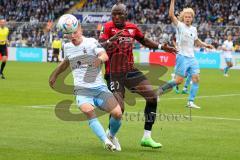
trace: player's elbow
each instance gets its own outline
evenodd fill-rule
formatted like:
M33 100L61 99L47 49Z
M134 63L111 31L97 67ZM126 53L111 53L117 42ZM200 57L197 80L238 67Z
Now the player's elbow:
M174 14L170 14L172 15L169 15L169 17L171 20L171 21L175 23L176 19L176 18Z
M108 55L107 54L106 52L104 56L105 61L108 61L109 59Z
M98 58L101 59L102 62L108 61L109 59L108 55L107 55L106 51L102 51L99 55Z
M122 114L121 109L120 111L112 113L111 112L111 116L112 116L116 119L121 119L122 118Z
M169 18L173 19L175 15L174 14L170 9L168 16L169 16Z
M122 118L122 112L118 112L115 116L115 118L120 119Z

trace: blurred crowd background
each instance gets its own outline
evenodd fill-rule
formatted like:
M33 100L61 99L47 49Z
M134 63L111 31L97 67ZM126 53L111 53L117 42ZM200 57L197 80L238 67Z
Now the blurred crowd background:
M52 39L57 36L62 38L61 33L57 33L55 28L51 33L47 32L44 32L44 28L48 22L54 22L63 14L70 10L72 6L80 2L77 0L40 0L42 1L34 0L0 0L0 16L5 17L8 22L8 26L10 29L10 46L50 47ZM216 48L220 48L227 36L232 34L235 50L240 52L240 0L176 0L176 16L184 7L191 7L195 10L196 14L193 25L197 27L198 29L199 38L208 43L213 44ZM128 13L128 20L138 25L147 37L149 37L156 41L163 42L168 42L171 44L175 34L175 30L171 23L170 19L168 17L168 11L170 3L170 0L123 0L121 1L127 5ZM115 4L117 0L89 0L76 12L111 12L111 7ZM83 24L84 34L85 36L98 38L100 31L96 29L99 24ZM134 47L138 48L143 47L137 43Z

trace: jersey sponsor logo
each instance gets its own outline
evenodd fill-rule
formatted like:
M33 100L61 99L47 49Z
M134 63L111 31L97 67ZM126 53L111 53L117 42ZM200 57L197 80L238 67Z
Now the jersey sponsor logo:
M83 49L83 53L86 54L87 54L87 51L85 47Z
M136 30L133 29L128 29L129 34L133 36L134 35L134 31Z
M117 29L113 28L111 30L115 35L117 33Z
M77 69L81 69L91 67L93 67L92 62L93 64L93 60L96 58L94 56L88 55L80 55L82 56L73 57L69 58L70 63L71 65L71 69L73 70Z
M134 38L128 37L119 37L118 41L119 39L119 43L125 43L123 42L131 43L133 39Z

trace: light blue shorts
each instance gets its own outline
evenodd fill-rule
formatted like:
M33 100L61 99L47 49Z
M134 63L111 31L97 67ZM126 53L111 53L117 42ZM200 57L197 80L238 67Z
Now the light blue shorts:
M76 96L76 103L79 108L82 106L80 105L87 103L97 107L101 109L104 107L106 102L107 102L108 98L112 98L115 96L108 90L107 86L98 86L100 87L90 88L79 89L77 92L75 91L77 95Z
M176 58L175 74L180 76L185 77L188 75L195 75L200 73L200 69L199 64L195 57L188 57L178 54Z
M225 58L225 62L228 63L228 62L232 62L232 58Z

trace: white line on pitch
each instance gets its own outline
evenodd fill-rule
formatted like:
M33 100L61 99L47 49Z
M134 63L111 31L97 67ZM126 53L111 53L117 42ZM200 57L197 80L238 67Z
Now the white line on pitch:
M227 97L240 96L240 94L223 94L221 95L216 95L202 96L197 96L196 99L212 98ZM163 100L179 100L188 99L188 97L175 97L165 98L164 97L160 98L161 102ZM135 100L142 102L140 101L145 101L145 99L143 99L138 98ZM54 105L36 105L39 106L56 106Z
M194 118L204 119L221 120L239 121L240 121L240 119L232 118L217 117L203 116L191 116ZM195 97L199 99L206 98L210 98L227 97L240 96L240 94L225 94L221 95L213 95L205 96L201 96ZM35 108L44 109L48 109L52 108L57 105L49 104L51 105L39 105L27 106L23 106L21 107ZM161 100L176 100L187 99L187 97L180 97L176 98L161 98ZM143 99L137 99L137 101L146 101ZM136 113L134 112L127 112L130 113Z
M231 118L217 117L203 116L190 116L194 118L204 119L208 119L221 120L225 120L236 121L240 121L240 119L235 118Z
M203 119L216 120L221 120L236 121L240 121L240 119L236 118L220 117L204 116L190 116L193 118ZM47 109L54 108L52 107L56 105L45 105L43 106L24 106L27 107L36 108L43 109ZM143 115L143 113L141 112L126 112L129 114L139 114ZM166 115L170 114L172 114L174 113L162 113L164 114L168 114ZM180 113L176 113L174 114L179 114Z
M221 95L216 95L202 96L197 96L196 99L212 98L225 97L227 97L240 96L240 94L225 94ZM177 100L188 99L188 97L176 97L176 98L174 97L170 98L166 98L162 97L161 99L160 97L160 101L165 100ZM146 101L143 99L137 99L137 101Z
M212 98L225 97L227 97L240 96L240 94L224 94L220 95L216 95L202 96L197 96L196 99ZM39 105L27 106L23 106L23 107L38 108L50 108L57 105L51 104L45 104L43 105ZM173 97L169 98L163 98L165 97L161 98L160 97L161 101L164 100L179 100L186 99L189 97L176 97L178 98ZM138 97L137 101L146 101L143 99L139 99ZM6 104L2 104L1 106L11 106L7 104ZM10 105L12 106L14 106L14 105Z

